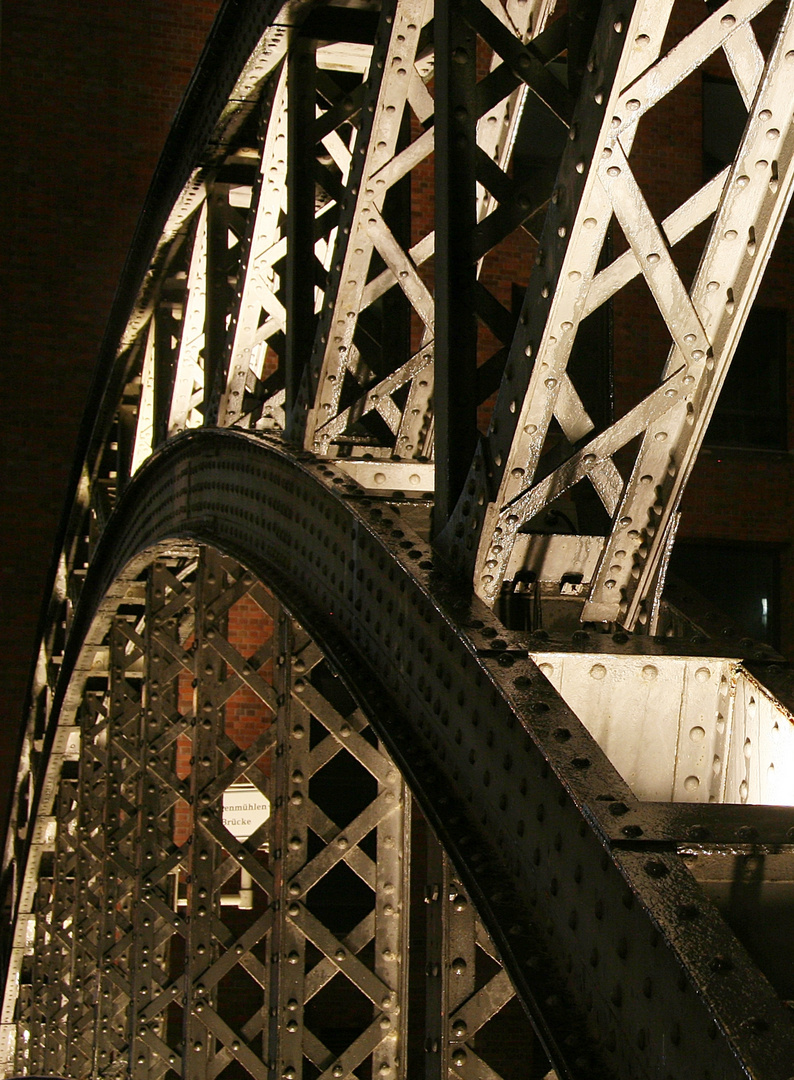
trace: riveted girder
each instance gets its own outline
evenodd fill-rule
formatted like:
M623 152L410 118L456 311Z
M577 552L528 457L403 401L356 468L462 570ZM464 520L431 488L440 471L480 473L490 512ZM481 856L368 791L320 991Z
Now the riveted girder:
M464 890L420 817L413 828L422 850L412 873L410 799L403 778L317 646L253 576L233 561L205 548L195 555L152 563L135 612L119 611L110 622L105 690L86 689L81 709L81 751L75 779L62 778L53 811L52 864L39 878L30 979L17 1011L16 1070L82 1075L214 1076L231 1066L246 1076L351 1076L363 1067L383 1078L405 1076L409 1052L409 934L412 891L423 890L433 913L426 932L421 919L412 932L417 953L426 959L411 975L421 1001L423 981L433 988L438 1011L426 1017L427 1039L414 1036L412 1058L426 1057L428 1075L446 1076L451 1061L480 1063L475 1036L515 997L512 985ZM511 1043L546 1073L547 1062L525 1021Z
M426 0L389 0L379 12L336 8L284 18L295 26L268 54L270 72L225 154L188 187L180 227L163 246L161 284L142 293L134 338L124 337L131 393L139 402L131 472L168 435L206 422L285 432L313 453L333 458L368 491L434 493L437 543L491 606L525 577L579 573L587 592L581 619L649 629L682 495L790 198L788 15L759 0L670 21L673 2L582 6L560 13L543 4L453 3L436 12ZM719 53L724 54L749 115L734 162L659 217L646 193L654 111ZM642 358L651 391L611 420L591 392L599 378L590 318L639 279L646 284L669 335L669 355ZM592 484L607 525L576 560L567 538L550 539L543 519L562 496ZM710 226L691 285L676 251L704 223ZM759 46L755 25L780 23L772 45ZM557 172L536 162L555 160L541 139L561 149ZM616 355L608 363L629 368L636 357Z
M415 533L416 507L402 501L364 505L345 475L321 460L296 467L290 452L241 433L193 432L149 465L133 484L115 514L116 542L97 551L72 631L81 655L65 656L74 689L95 669L114 612L141 605L140 570L155 550L166 551L171 579L195 558L175 531L248 553L248 560L290 593L356 698L339 700L307 656L310 677L295 681L293 700L314 719L293 724L321 767L309 798L342 827L316 833L315 853L287 883L287 924L258 924L254 935L305 932L303 937L345 977L350 930L336 929L345 905L331 904L324 915L320 877L342 863L356 844L370 860L380 812L391 803L367 780L373 804L345 810L351 790L363 798L368 786L330 777L321 762L365 749L355 733L358 700L458 868L559 1076L660 1076L658 1061L672 1062L679 1075L704 1077L717 1061L720 1075L784 1077L790 1055L790 1023L759 963L786 1000L789 968L783 939L772 948L747 936L749 927L770 916L775 881L785 882L792 839L791 809L764 805L785 795L791 716L736 660L698 657L703 647L678 643L677 662L663 642L642 654L626 635L568 643L574 662L538 648L539 639L505 629L482 605L443 580L427 542ZM215 867L210 885L189 890L163 933L176 941L179 910L188 906L184 961L195 974L180 983L178 950L160 990L172 987L170 1040L159 1044L158 1016L170 999L158 990L137 1036L155 1055L148 1060L188 1066L182 1052L229 1061L228 1052L251 1073L263 1012L246 1022L229 982L213 981L230 942L247 954L222 901L228 887L233 906L272 892L278 877L268 871L277 836L270 837L267 863L258 862L264 826L238 844L223 821L222 795L266 748L220 731L203 751L199 732L189 736L190 770L221 769L218 782L195 788L176 764L180 796L193 798L183 826L195 838L184 853L184 832L154 834L162 864L150 876L131 866L132 893L145 905L123 915L120 948L127 957L134 918L166 917L166 906L154 902L164 867L185 859L201 881L206 861ZM191 619L163 619L175 664L186 663L196 680L196 726L247 715L244 683L263 704L271 700L262 665L266 653L237 644L232 617L236 599L260 588L224 558L223 599L203 615L208 649L201 667L190 644ZM735 921L723 884L732 867L757 884L742 894L750 922ZM353 964L354 984L375 1010L375 988L386 975ZM146 784L169 795L176 785L155 755L146 768ZM622 685L628 726L603 724ZM290 803L313 765L289 771ZM41 852L31 845L26 880L38 881ZM395 870L385 841L384 910ZM82 699L67 694L60 717L69 732L69 717ZM275 963L300 966L301 948L291 947ZM679 711L678 732L667 730L665 704ZM142 838L133 842L138 861L155 850ZM45 784L36 820L45 822L50 802ZM564 703L542 673L547 671L583 719ZM322 957L304 952L304 979ZM646 713L644 729L632 734L628 719ZM149 829L149 810L135 814L135 829ZM6 1008L25 1001L11 983ZM130 973L129 986L147 986L143 973ZM171 614L186 602L176 585ZM30 892L21 890L19 926ZM275 695L277 711L286 707L284 694Z
M628 627L644 621L680 499L790 198L791 174L787 136L789 87L785 73L791 46L790 13L785 14L768 57L761 55L750 21L760 11L759 5L717 10L660 58L671 6L638 4L629 19L621 11L604 8L541 242L538 265L531 280L487 443L472 473L470 506L489 494L475 572L475 588L492 601L504 580L517 537L560 494L584 478L591 480L613 523L593 576L583 620L620 622ZM734 162L662 222L655 221L628 159L641 118L718 49L724 48L750 115ZM644 277L672 338L670 353L660 368L659 387L601 433L594 430L571 385L566 368L579 322L638 273ZM692 287L685 288L671 248L708 217L712 223ZM553 415L574 450L562 464L545 470L540 463ZM597 273L597 263L612 214L629 247L624 254ZM641 443L625 482L613 462L614 455L639 435Z
M792 884L791 686L768 648L720 634L662 597L681 496L791 196L791 9L759 0L572 3L565 11L541 0L383 0L382 4L267 5L238 26L225 7L210 51L214 105L197 83L165 156L176 179L155 185L114 320L55 574L30 702L5 863L13 921L0 1039L5 1073L210 1078L513 1076L669 1080L791 1079L791 935L784 933ZM749 113L733 163L695 189L660 201L652 159L654 115L721 53ZM667 335L661 353L642 357L642 387L622 416L612 416L600 381L622 362L637 365L630 290L644 288ZM596 499L602 528L550 526L548 513L584 488Z

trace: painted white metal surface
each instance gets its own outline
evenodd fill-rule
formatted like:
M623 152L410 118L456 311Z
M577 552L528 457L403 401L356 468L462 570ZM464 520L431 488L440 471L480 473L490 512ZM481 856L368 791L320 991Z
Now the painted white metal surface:
M639 799L654 801L740 803L794 806L794 717L735 660L710 657L632 656L539 652L532 654L544 674L592 734Z

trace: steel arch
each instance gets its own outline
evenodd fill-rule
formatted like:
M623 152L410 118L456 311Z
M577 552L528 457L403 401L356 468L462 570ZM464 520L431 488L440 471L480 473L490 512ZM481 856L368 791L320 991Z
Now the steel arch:
M671 807L638 803L585 728L556 696L519 644L487 636L494 617L436 570L433 551L401 521L398 547L392 538L400 508L373 505L329 464L295 457L258 436L204 431L184 435L153 458L130 487L96 553L63 667L77 676L90 672L90 653L105 637L109 614L155 549L179 550L179 541L212 542L261 573L288 601L342 671L370 715L464 876L520 994L539 1023L561 1074L574 1053L570 1074L599 1068L592 1023L579 1016L589 998L596 1029L613 1021L609 1002L618 985L635 1015L633 1038L623 1029L611 1054L634 1057L640 1029L652 1046L659 998L666 992L682 1005L664 1021L679 1034L673 1066L680 1075L700 1075L724 1054L717 1075L741 1075L749 1066L760 1075L783 1076L791 1053L788 1016L685 870L669 838L682 830ZM615 984L590 962L594 947L614 970ZM650 997L629 988L650 971L656 976ZM620 958L621 943L631 941L631 962ZM763 1031L747 1025L747 1002ZM716 1021L724 1038L713 1041L708 1031ZM626 819L643 839L630 843ZM578 953L572 972L566 973L566 957ZM710 820L705 807L699 807L698 822ZM570 1033L584 1036L571 1050ZM506 824L506 806L518 817Z
M764 699L764 725L788 733L791 715L739 663L771 656L750 643L705 646L699 635L671 643L623 631L658 626L664 570L681 491L790 195L792 133L779 122L790 86L789 11L765 57L749 23L767 5L746 3L715 11L658 62L669 6L603 4L590 58L565 89L548 67L577 43L543 5L457 2L439 6L396 0L380 8L275 6L235 25L242 5L226 6L154 189L109 338L58 562L23 751L5 868L15 873L15 952L46 947L33 912L38 864L71 723L116 610L143 566L160 553L216 547L260 575L341 670L458 868L560 1076L741 1077L787 1080L794 1056L789 1013L682 860L766 857L785 869L792 843L790 809L769 807L771 782L744 779L736 733L765 736L753 693ZM725 50L751 113L735 164L657 225L626 161L638 118L719 47ZM571 334L587 309L642 272L666 322L674 346L658 387L636 409L598 433L566 371ZM657 774L631 776L596 716L583 723L561 698L563 656L582 658L596 683L635 669L648 684L677 663L683 673L677 708L721 765L708 782L702 756L676 762L666 795L657 793ZM511 631L470 589L488 599L533 567L577 618L599 621L601 631ZM570 133L552 192L521 184L505 153L527 92ZM477 274L484 258L521 225L530 233L550 194L549 209L523 307L515 320ZM570 539L520 532L558 494L580 480L590 481L614 521L607 537L589 537L572 563ZM715 223L694 288L685 290L669 249L711 213ZM408 176L420 177L435 152L436 232L410 233ZM566 435L562 464L531 480L553 415ZM596 276L601 239L613 209L630 248ZM698 698L698 681L745 705L726 736L714 701ZM501 380L492 424L477 448L477 408ZM502 344L478 366L475 312ZM644 440L626 481L612 459L631 437ZM742 162L773 142L777 156L747 176ZM3 1024L12 1027L17 987L8 985ZM590 589L563 591L572 568ZM647 730L668 718L655 712L646 695ZM733 224L753 220L741 251ZM423 274L435 249L435 296Z

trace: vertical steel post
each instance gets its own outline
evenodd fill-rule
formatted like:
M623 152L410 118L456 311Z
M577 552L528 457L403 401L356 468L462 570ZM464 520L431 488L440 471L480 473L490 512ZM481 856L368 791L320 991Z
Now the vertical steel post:
M225 357L227 334L226 319L227 307L230 296L229 275L228 227L228 185L217 184L212 186L207 194L206 305L204 328L204 413L206 422L214 422L213 412L217 412L217 388L221 384Z
M155 365L153 387L153 411L152 448L162 444L168 436L168 419L174 379L175 354L172 342L179 333L179 324L175 321L170 304L161 301L153 313L155 332Z
M66 779L62 777L58 811L58 829L60 842L56 849L61 861L60 890L58 919L65 932L67 954L65 968L64 1047L65 1068L69 1071L77 1070L81 1064L76 1031L78 1024L78 1013L76 1002L79 991L79 964L75 955L74 941L78 919L78 899L80 893L78 855L79 848L77 819L78 811L77 785L73 779Z
M464 20L459 0L436 5L434 25L435 47L435 303L436 334L434 410L435 414L436 470L433 530L436 535L443 529L463 489L476 446L477 416L476 374L477 364L477 326L475 310L476 266L473 251L473 232L476 222L476 112L477 36Z
M206 989L202 979L217 955L212 923L218 916L220 907L218 891L213 886L213 877L219 858L218 846L207 827L212 816L211 797L205 790L215 778L218 770L219 738L223 730L223 684L225 677L225 664L219 653L212 648L212 642L222 631L222 622L213 604L223 593L223 573L219 554L211 549L203 548L199 557L196 586L195 657L195 724L193 732L191 782L190 798L193 809L193 832L189 855L188 928L187 936L184 993L185 1025L183 1080L205 1080L215 1047L215 1037L201 1019L204 1008L213 1005L215 995Z
M120 899L120 871L115 858L122 815L121 780L122 773L117 744L127 705L125 670L125 646L128 638L122 633L118 618L113 621L109 634L109 684L107 724L101 741L97 740L94 752L103 758L106 778L103 820L103 889L97 953L97 965L99 976L96 1040L94 1060L96 1070L104 1072L118 1060L120 1050L118 1036L119 1011L123 1015L129 1005L129 995L120 986L114 958L118 934L117 918Z
M35 918L35 930L33 947L29 1027L30 1041L29 1061L31 1073L46 1073L46 1052L48 1045L48 1019L52 1009L52 1001L57 984L53 962L51 929L48 921L52 910L52 880L42 872L39 878L34 908Z
M475 991L476 959L475 910L453 870L448 858L444 856L444 879L442 903L442 917L444 921L444 949L441 966L445 1003L443 1011L445 1022L443 1053L447 1070L452 1066L459 1069L466 1063L465 1031L452 1031L452 1019L455 1012Z
M447 1080L453 1067L460 1068L466 1062L466 1052L462 1045L463 1039L456 1038L450 1030L450 1019L458 1006L474 993L476 952L475 937L475 912L438 841L428 830L427 945L427 998L426 1021L428 1036L426 1043L426 1080Z
M88 908L88 895L91 875L85 845L85 761L80 761L80 776L75 786L76 803L74 840L75 856L74 901L72 931L72 972L68 1027L69 1033L69 1070L81 1074L91 1067L90 1057L87 1053L84 1035L86 1020L86 999L89 993L89 984L92 977L91 967L86 956L86 945L83 936L87 931L90 920Z
M56 833L53 870L51 930L52 934L52 985L51 990L53 1010L47 1035L46 1070L51 1075L62 1075L67 1067L66 1054L66 1024L71 974L71 943L67 925L72 912L73 894L73 866L71 858L71 843L68 833L68 826L73 810L72 785L62 781L55 802Z
M78 783L77 834L77 854L79 890L73 934L74 938L75 972L72 994L75 1048L79 1047L81 1066L87 1071L93 1069L99 985L97 958L104 887L102 840L106 776L103 761L93 753L95 741L104 729L106 713L106 691L85 691L80 711L80 753Z
M14 1060L14 1070L17 1075L23 1075L30 1072L30 1053L32 994L32 984L27 980L21 978L19 988L16 1011L17 1017L17 1036Z
M272 839L272 861L274 877L274 904L280 914L275 921L271 946L271 977L268 1040L270 1077L291 1080L301 1077L304 1048L305 956L306 940L293 921L299 910L297 898L301 892L298 874L307 861L307 813L309 770L308 766L310 717L307 710L292 694L295 638L293 624L283 609L279 609L275 629L277 652L274 679L278 696L277 738Z
M171 879L169 871L182 861L173 841L173 805L177 800L172 785L175 750L171 728L178 723L178 677L183 668L180 643L180 618L188 598L186 592L173 589L174 580L168 568L157 561L151 568L147 584L143 697L141 713L141 768L138 806L139 824L138 850L139 854L135 928L132 953L135 1008L131 1062L133 1080L161 1076L170 1066L163 1053L164 1016L161 999L167 980L167 950L174 923L169 908Z
M143 1037L147 1031L143 1013L151 1000L153 987L151 963L154 941L154 927L149 902L151 891L150 873L155 865L156 857L153 828L157 810L157 788L151 781L147 768L150 751L147 736L148 697L150 693L149 670L152 648L152 624L158 620L157 606L153 604L152 578L154 569L147 583L142 692L137 721L135 756L138 767L138 779L135 804L135 880L131 912L130 979L132 995L129 1019L130 1029L130 1080L147 1080L152 1074L152 1057Z
M388 1036L377 1049L373 1063L373 1072L382 1080L390 1080L405 1075L405 1017L408 1001L408 934L410 887L410 806L408 790L396 766L389 763L385 776L378 784L378 795L394 808L380 822L377 829L377 851L375 885L375 972L391 991L380 1003L383 1014L379 1023Z
M426 876L425 895L426 910L425 927L426 950L425 955L425 1009L424 1074L425 1080L447 1080L449 1073L445 1046L446 1016L445 978L442 974L442 965L444 957L444 911L445 905L444 856L440 845L425 824L426 858L425 872Z
M135 1008L132 953L135 921L136 866L138 833L138 804L141 762L139 744L142 671L144 645L130 617L116 617L110 636L111 689L108 736L108 791L105 844L107 874L111 881L111 895L107 898L103 944L103 975L107 980L109 997L105 1015L109 1024L102 1034L107 1043L105 1047L110 1059L128 1061L131 1053L131 1019Z
M315 245L315 157L316 42L306 37L299 37L290 55L288 73L288 158L287 181L287 247L285 281L287 321L285 355L285 372L287 435L293 438L300 419L292 415L297 398L303 369L310 359L314 335Z

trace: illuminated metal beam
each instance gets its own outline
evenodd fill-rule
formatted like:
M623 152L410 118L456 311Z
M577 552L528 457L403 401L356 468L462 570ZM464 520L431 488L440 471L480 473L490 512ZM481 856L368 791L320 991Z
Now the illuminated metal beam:
M670 3L604 4L588 68L579 79L581 23L529 2L389 0L380 10L289 5L239 78L208 148L183 164L190 180L172 210L111 363L65 534L35 681L5 859L16 909L0 1040L3 1069L110 1073L128 1063L137 1080L179 1074L209 1080L230 1067L254 1078L355 1075L493 1076L486 1029L503 1021L522 1033L532 1066L565 1077L788 1078L792 1052L785 965L717 911L728 867L755 886L751 922L765 923L769 881L789 874L794 828L790 800L791 715L740 661L770 654L745 642L691 643L696 627L666 608L659 617L689 630L675 641L583 632L578 618L651 627L679 496L789 195L791 133L776 117L789 106L790 21L765 61L750 26L764 4L730 0L659 60ZM738 161L658 223L648 210L631 157L638 119L721 48L751 115ZM674 342L657 390L603 431L568 365L579 323L642 273ZM505 583L536 572L557 578L554 602L575 612L554 639L510 629L492 611ZM531 519L579 479L592 483L620 531L605 537L533 537ZM546 192L510 155L536 108L569 135L557 184ZM489 274L506 240L537 263L521 313L513 313ZM713 214L712 234L693 288L684 287L672 248ZM430 867L410 867L410 834L424 844L420 815L410 817L409 786L452 861L430 842ZM247 830L234 826L232 808L244 790L261 817ZM408 984L423 981L427 1007L417 1045ZM601 253L613 214L629 248L610 262ZM643 443L627 483L612 458L638 435ZM438 230L410 192L434 180ZM467 475L479 428L501 377L492 425ZM332 1014L341 1000L356 1018L343 1045ZM543 459L552 418L563 432L559 459ZM558 586L572 556L583 566L584 585ZM427 934L411 901L426 883ZM426 540L433 528L459 579ZM487 358L483 346L482 326L501 343ZM568 52L569 87L553 73ZM472 566L486 606L470 596ZM512 1010L520 1000L537 1034Z
M583 88L539 254L540 265L531 280L490 431L446 539L451 545L475 523L480 538L475 568L475 588L491 604L504 585L532 561L534 547L561 543L547 536L515 548L517 537L562 493L585 478L593 484L614 526L594 573L582 619L646 626L680 499L790 197L791 179L788 121L780 121L792 89L784 56L791 48L788 14L765 67L749 22L766 4L748 1L717 11L657 61L667 15L658 4L636 6L630 23L604 9L595 46L596 64ZM733 169L724 171L658 226L632 174L629 157L639 119L720 47L726 51L744 99L753 106ZM595 432L565 369L580 321L641 271L674 341L658 389L604 431ZM714 219L696 280L689 291L683 285L670 248L713 212ZM545 474L539 471L552 417L557 418L573 451L565 462ZM598 273L596 265L613 212L628 242L630 250ZM624 483L612 456L640 434L643 440L629 480ZM734 242L744 221L745 241ZM471 509L484 501L484 514Z
M232 545L289 587L292 601L344 665L346 678L438 829L561 1076L601 1067L609 1077L656 1059L670 1031L681 1032L665 1051L680 1075L699 1075L706 1063L718 1061L721 1076L785 1076L781 1064L790 1058L789 1024L770 986L708 899L708 875L734 847L750 838L763 852L789 858L791 809L743 804L742 799L766 796L740 784L758 742L763 763L768 728L788 722L785 710L749 679L736 664L721 669L743 698L739 712L726 715L717 704L722 680L716 659L702 660L702 646L689 646L690 662L676 664L661 645L643 659L618 633L606 649L592 642L572 673L587 706L595 699L590 683L611 692L635 681L637 700L670 701L685 734L696 713L704 732L685 736L707 752L704 765L668 754L634 776L620 761L634 791L609 759L610 740L579 704L585 723L564 704L527 655L527 637L508 630L483 606L449 585L436 596L433 552L409 525L415 510L362 503L345 475L322 460L295 466L289 452L252 434L196 431L160 453L118 509L119 543L95 561L92 574L116 583L105 600L85 585L103 610L124 598L146 552L157 550L176 531L199 533L210 528L221 546ZM225 935L221 893L208 891L203 900L222 907L211 939L198 938L202 916L197 907L191 962L197 965L191 1012L195 1041L223 1060L230 1051L255 1076L259 1067L245 1053L251 1036L229 1022L230 998L214 998L200 961L210 950L218 962L234 963L239 937ZM197 762L211 771L213 753L227 758L217 782L198 790L211 801L198 812L198 858L213 843L229 853L229 874L248 868L256 890L272 895L263 866L251 855L265 833L235 845L220 813L220 799L239 773L254 768L227 730ZM299 889L294 916L316 948L343 964L321 927L302 919L304 890L309 914L317 918L312 898L325 869L340 866L389 801L377 795L341 829L311 829L325 845L289 881ZM222 600L204 611L208 645L222 653L231 687L210 674L198 702L228 712L236 686L247 679L253 689L264 657L244 659L220 628L227 611L254 586L225 558ZM649 802L641 784L667 769L687 794L698 769L704 769L729 723L725 797L738 784L738 805ZM313 660L300 656L309 678L299 672L293 692L323 729L345 753L370 753L353 738L352 713L316 675ZM354 964L354 984L371 1002L375 983ZM672 1018L657 1002L680 993L689 992ZM683 860L696 845L703 888ZM555 667L555 657L533 648L534 661ZM755 1001L751 1024L746 1024L745 992ZM77 632L93 618L85 606L75 624ZM717 1037L703 1041L703 1032L714 1022ZM601 958L594 969L588 959L595 948ZM651 997L641 988L650 969ZM255 484L240 486L240 476L255 476ZM649 712L649 731L661 727ZM337 943L340 934L320 918Z

